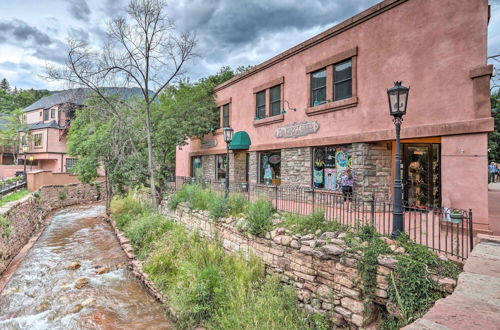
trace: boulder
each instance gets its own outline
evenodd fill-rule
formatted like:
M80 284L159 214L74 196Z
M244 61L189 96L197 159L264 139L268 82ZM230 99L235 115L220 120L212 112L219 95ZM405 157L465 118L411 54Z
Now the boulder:
M78 289L82 288L87 285L88 285L89 281L87 278L82 278L78 279L75 283L75 288Z
M337 233L333 232L324 232L320 237L320 239L325 240L332 239L336 239L337 237Z
M68 266L66 268L70 270L75 270L80 268L81 266L82 265L78 262L75 261L73 262Z
M96 301L96 299L94 298L88 298L84 300L80 305L84 307L89 307L95 305Z
M295 249L300 249L301 245L298 240L295 239L291 241L290 246L291 247Z
M379 265L385 266L392 269L395 269L398 262L395 258L389 255L380 255L377 257L377 261Z
M302 241L306 241L314 239L314 235L312 234L308 234L303 236L299 239Z
M110 271L109 267L105 267L101 266L103 267L99 267L95 269L96 274L97 274L101 275L109 272Z

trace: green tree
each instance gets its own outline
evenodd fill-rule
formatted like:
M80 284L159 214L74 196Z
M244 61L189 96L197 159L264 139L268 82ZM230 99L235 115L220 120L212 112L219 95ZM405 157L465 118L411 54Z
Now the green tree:
M10 91L10 85L7 80L8 79L4 78L0 81L0 89L7 93L11 92Z
M18 160L19 151L21 150L21 146L28 143L27 139L29 138L27 133L28 131L28 125L24 122L23 109L18 109L14 110L11 114L3 115L1 118L2 122L0 132L0 146L6 148L12 148L14 159L14 163L17 164Z
M500 102L500 89L498 89L491 94L492 116L494 119L494 131L489 134L488 151L488 157L490 162L492 161L500 163Z

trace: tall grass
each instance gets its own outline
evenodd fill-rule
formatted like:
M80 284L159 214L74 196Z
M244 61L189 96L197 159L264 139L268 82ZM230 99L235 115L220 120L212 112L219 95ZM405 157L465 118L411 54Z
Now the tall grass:
M22 189L15 192L13 192L5 196L0 199L0 206L2 206L8 203L19 199L25 196L29 193L27 189Z
M268 231L272 229L272 216L275 211L272 205L269 201L263 200L257 200L256 202L249 205L247 213L248 227L250 233L257 236L262 236Z
M316 232L317 230L321 230L323 232L330 231L335 232L348 230L349 227L343 225L336 221L330 221L326 220L323 210L317 208L311 215L305 216L298 215L292 214L284 214L284 222L280 225L289 229L293 232L299 234L307 234Z
M256 257L251 255L246 259L238 253L227 254L220 243L207 240L196 233L188 233L185 229L161 216L129 197L112 200L113 216L119 226L129 238L133 246L138 252L139 257L144 260L144 271L166 297L170 308L175 312L177 327L183 329L201 326L210 329L327 329L328 323L321 316L310 317L296 305L297 300L293 288L281 286L278 279L265 276L263 263ZM240 211L247 206L239 198L226 200L228 205L235 205ZM199 202L199 197L189 196Z

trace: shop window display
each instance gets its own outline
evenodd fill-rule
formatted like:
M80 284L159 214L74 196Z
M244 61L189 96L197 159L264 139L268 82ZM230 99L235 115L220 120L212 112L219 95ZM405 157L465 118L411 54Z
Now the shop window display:
M320 147L314 148L313 169L313 186L316 188L321 188L336 191L341 191L341 184L340 179L343 174L345 174L348 168L352 168L352 162L350 145L345 145L341 146L336 146Z
M197 157L192 157L192 176L198 178L203 176L202 159L200 156L195 156Z
M260 178L259 182L263 184L270 185L281 185L281 151L270 151L268 152L260 152L260 164L259 168L260 174Z
M216 180L219 181L225 180L227 171L226 172L227 160L227 156L228 155L225 154L221 155L216 155L215 161L216 163Z

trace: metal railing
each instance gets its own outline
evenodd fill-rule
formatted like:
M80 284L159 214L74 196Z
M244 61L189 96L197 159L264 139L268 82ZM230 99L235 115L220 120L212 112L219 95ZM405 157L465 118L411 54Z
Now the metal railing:
M245 196L247 200L254 201L261 199L269 200L278 211L301 215L309 215L316 210L322 210L327 220L335 221L353 228L358 228L368 223L374 226L381 235L390 236L392 231L392 217L393 201L386 196L352 194L345 197L341 192L297 186L282 186L230 182L230 194L238 193ZM419 207L411 206L406 203L404 207L404 230L413 242L426 246L430 249L458 260L466 260L473 246L473 232L472 209L465 210L442 207ZM211 189L216 193L224 193L224 181L216 181L187 177L177 177L171 184L171 190L178 190L185 184L198 184L205 188Z
M21 179L15 179L21 177L11 177L13 178L0 179L0 200L5 195L12 192L16 191L22 188L26 187L27 183L25 176Z

